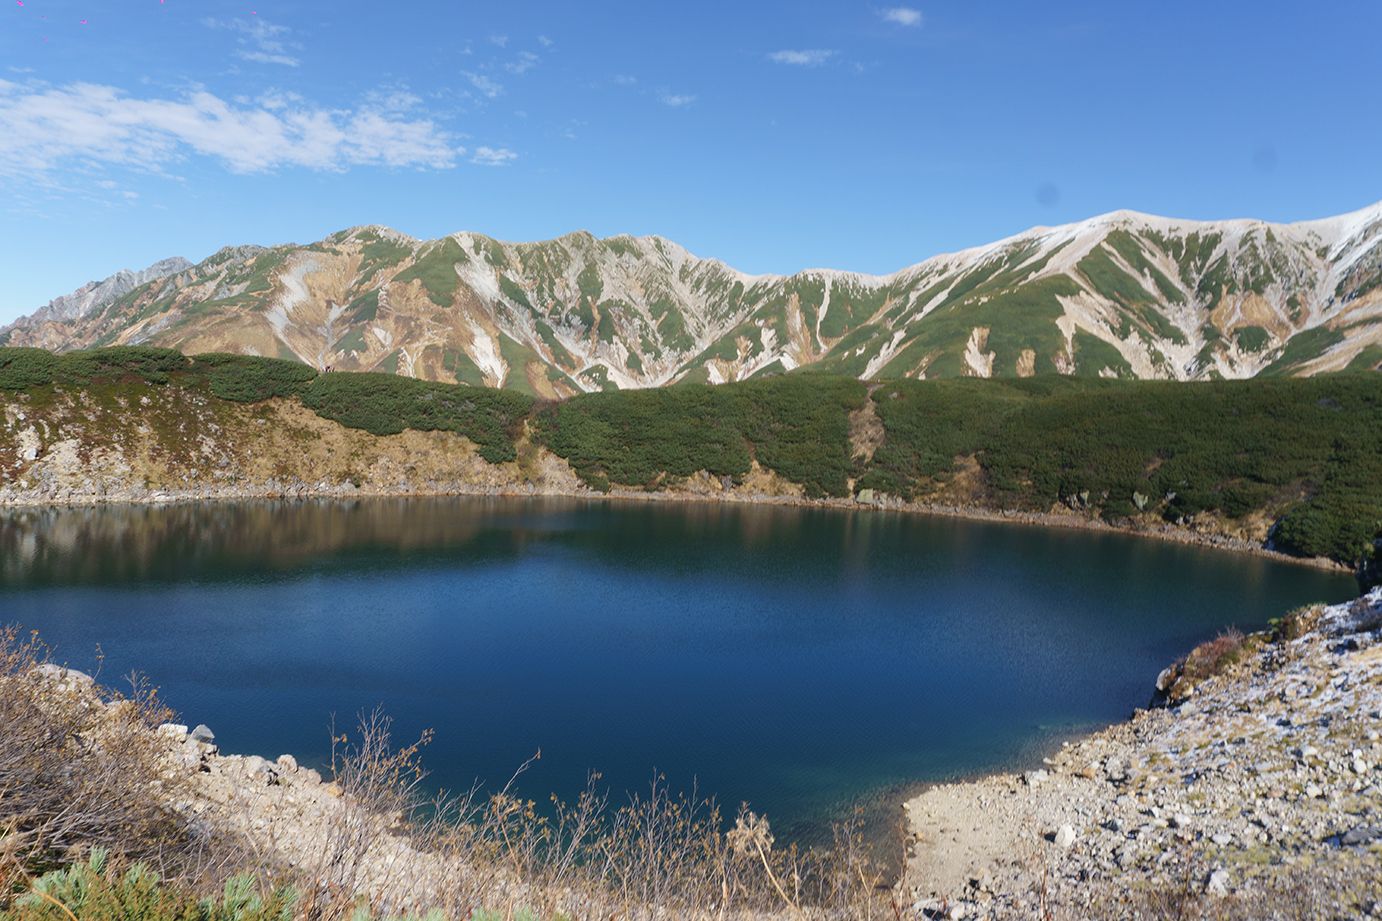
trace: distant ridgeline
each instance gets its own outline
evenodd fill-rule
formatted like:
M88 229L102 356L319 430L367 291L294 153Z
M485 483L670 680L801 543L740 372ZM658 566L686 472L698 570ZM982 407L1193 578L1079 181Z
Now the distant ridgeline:
M1018 379L863 382L843 376L805 373L775 376L741 383L579 394L563 401L540 401L519 392L376 373L324 373L294 361L214 353L188 357L175 350L130 346L55 354L31 348L0 348L0 393L27 392L28 404L38 409L64 391L81 390L92 400L114 401L142 386L178 387L241 403L294 398L324 418L381 436L408 429L455 432L471 440L489 463L512 462L525 439L561 457L592 488L674 489L700 472L741 481L757 465L802 486L807 497L848 497L866 489L908 500L1043 512L1059 509L1126 523L1259 522L1277 549L1375 570L1382 540L1382 374L1361 373L1207 382L1129 381L1048 374ZM858 443L868 424L883 428L871 454Z
M1036 227L1012 237L879 275L820 268L787 275L748 275L657 236L597 238L583 231L539 243L502 242L470 231L422 241L382 226L353 227L308 245L228 246L197 264L173 258L85 286L0 330L0 344L66 351L127 344L272 356L345 371L376 371L435 381L512 389L549 400L586 392L695 383L740 382L775 373L817 371L864 379L1022 378L1051 373L1136 379L1211 380L1377 369L1382 363L1382 206L1381 202L1351 214L1287 225L1248 220L1196 222L1121 211L1054 228Z

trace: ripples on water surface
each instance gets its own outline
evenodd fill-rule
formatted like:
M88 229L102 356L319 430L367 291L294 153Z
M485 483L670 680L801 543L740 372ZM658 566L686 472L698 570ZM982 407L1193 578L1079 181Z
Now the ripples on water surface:
M615 791L644 787L658 769L674 788L714 793L731 808L747 799L783 832L807 834L863 793L1036 760L1055 736L1118 720L1146 701L1153 677L1169 661L1230 624L1249 631L1301 603L1342 600L1357 593L1352 578L1230 553L1120 536L868 511L551 499L416 499L349 502L210 504L0 513L0 621L37 630L72 667L91 669L99 643L106 683L138 669L189 722L210 724L225 751L326 761L330 717L349 725L358 711L383 703L402 740L436 729L424 758L438 785L467 788L476 777L497 785L540 747L543 757L521 778L520 791L542 803L552 790L570 799L594 768Z

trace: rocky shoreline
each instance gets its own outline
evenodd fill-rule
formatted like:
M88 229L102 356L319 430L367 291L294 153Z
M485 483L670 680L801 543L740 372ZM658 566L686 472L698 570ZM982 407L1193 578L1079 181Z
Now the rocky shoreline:
M1295 615L1298 638L1252 636L1243 644L1240 661L1197 683L1182 681L1169 669L1158 684L1176 689L1167 707L1136 711L1131 720L1062 747L1038 770L934 787L906 803L909 860L899 899L917 916L1016 918L1129 916L1137 900L1157 897L1209 901L1226 917L1265 917L1260 906L1292 872L1321 889L1313 894L1315 908L1301 917L1356 918L1382 916L1382 646L1381 587L1353 602ZM1234 907L1257 906L1246 914L1233 914Z
M616 487L604 494L583 484L567 462L525 436L518 441L516 461L493 465L479 456L473 443L456 433L407 431L380 437L323 419L293 399L246 404L210 399L176 388L132 387L119 409L95 407L84 393L57 393L51 404L38 408L25 393L0 403L0 436L10 439L11 453L0 457L0 509L214 501L336 499L459 496L545 496L636 501L702 501L866 509L1117 533L1251 554L1290 564L1345 571L1335 560L1293 557L1270 549L1266 520L1230 523L1206 514L1182 527L1154 517L1109 522L1063 506L1042 512L990 508L977 465L967 460L949 485L926 501L910 502L865 490L853 498L807 498L801 486L757 465L738 483L702 472L651 491ZM881 434L862 424L853 436L857 453L868 454Z

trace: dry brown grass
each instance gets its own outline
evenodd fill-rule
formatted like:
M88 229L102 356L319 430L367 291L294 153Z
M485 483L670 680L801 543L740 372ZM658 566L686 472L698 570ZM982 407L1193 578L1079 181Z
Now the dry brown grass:
M1231 664L1237 664L1244 641L1244 635L1236 629L1231 628L1215 638L1199 645L1184 658L1181 663L1182 674L1190 679L1198 681L1218 674Z
M87 679L46 662L48 650L34 637L23 639L13 627L0 630L0 876L40 871L83 849L102 846L122 858L148 861L165 871L180 872L194 859L190 842L167 805L177 793L177 781L164 774L163 748L154 727L170 715L150 688L134 678L129 695L113 693Z

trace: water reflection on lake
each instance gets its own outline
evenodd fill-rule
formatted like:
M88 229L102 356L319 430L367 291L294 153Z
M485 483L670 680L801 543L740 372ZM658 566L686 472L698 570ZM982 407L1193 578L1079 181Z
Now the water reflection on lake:
M436 729L425 759L438 785L467 788L476 777L499 785L539 747L543 756L521 780L521 792L542 802L552 790L570 799L594 768L615 791L643 787L658 769L675 788L715 792L730 808L747 799L787 835L812 827L859 794L902 782L942 778L1037 759L1052 736L1121 719L1147 700L1151 680L1167 662L1230 624L1249 631L1301 603L1342 600L1357 593L1353 578L1219 551L1112 535L869 511L610 501L450 498L121 507L0 513L0 621L38 630L74 668L91 668L100 645L105 682L138 669L188 721L210 724L225 751L326 760L331 713L341 723L382 702L403 738Z

